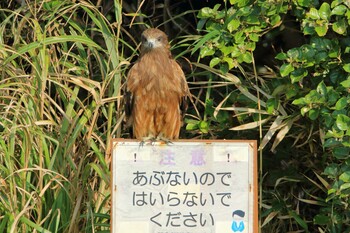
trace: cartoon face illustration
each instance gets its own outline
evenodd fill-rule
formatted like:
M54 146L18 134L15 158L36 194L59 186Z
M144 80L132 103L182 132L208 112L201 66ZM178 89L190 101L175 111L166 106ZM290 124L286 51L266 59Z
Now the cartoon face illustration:
M244 222L241 220L244 218L245 214L245 212L241 210L235 210L232 214L233 221L231 227L232 231L235 232L243 232L243 231L245 228Z

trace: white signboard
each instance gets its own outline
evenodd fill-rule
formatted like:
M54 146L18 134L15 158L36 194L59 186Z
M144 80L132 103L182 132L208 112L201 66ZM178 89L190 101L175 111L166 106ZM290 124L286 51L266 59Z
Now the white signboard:
M258 232L257 195L256 141L209 141L201 140L197 141L185 140L176 141L169 145L162 143L157 143L141 145L138 141L120 139L113 141L112 186L112 233L230 233L234 232L253 233Z

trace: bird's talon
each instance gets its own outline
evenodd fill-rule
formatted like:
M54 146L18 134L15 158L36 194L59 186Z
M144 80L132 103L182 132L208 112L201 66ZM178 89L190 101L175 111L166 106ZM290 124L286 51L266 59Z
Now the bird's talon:
M150 137L146 137L142 138L141 142L140 143L139 148L142 147L148 143L149 144L153 146L154 146L155 142L156 142L156 138L152 136L148 136Z
M163 142L167 145L168 145L168 146L173 144L173 143L170 139L162 137L160 137L157 139Z
M169 145L167 146L173 145L173 142L169 140L165 141L166 145Z
M154 146L155 145L157 140L155 139L157 138L152 138L151 141L151 145Z
M145 142L143 139L139 144L139 148L142 148L144 146Z

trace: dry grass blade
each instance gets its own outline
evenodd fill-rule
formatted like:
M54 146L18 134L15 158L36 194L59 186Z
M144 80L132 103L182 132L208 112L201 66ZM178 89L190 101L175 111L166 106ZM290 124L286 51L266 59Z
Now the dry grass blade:
M299 115L291 119L287 119L285 124L286 125L282 127L276 136L276 137L271 148L271 151L275 151L276 148L279 144L284 138L292 127L293 123L301 118L300 117Z
M255 109L254 108L238 107L232 106L234 107L229 107L217 108L219 112L219 110L233 111L237 112L241 112L245 114L250 114L254 113L261 114L270 115L267 111Z
M272 212L265 218L263 223L262 223L261 227L263 227L272 221L279 213L280 212L274 211Z
M245 124L231 128L229 129L232 130L244 130L256 128L260 126L260 124L263 124L269 121L270 119L271 118L267 118L260 121L260 122L258 121Z
M279 116L277 116L277 117L271 125L268 131L263 138L259 146L259 150L262 150L272 138L273 136L276 132L278 130L281 128L282 122L284 118L285 117Z

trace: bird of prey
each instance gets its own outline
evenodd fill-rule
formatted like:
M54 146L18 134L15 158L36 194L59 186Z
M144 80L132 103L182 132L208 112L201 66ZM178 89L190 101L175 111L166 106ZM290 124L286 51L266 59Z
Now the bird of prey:
M168 142L174 139L178 139L184 113L187 107L186 99L189 94L189 90L184 73L178 63L172 57L167 36L162 30L151 28L144 31L141 36L141 51L139 59L131 68L127 76L126 111L128 122L133 127L133 136L137 139L142 141L151 140L160 140Z

